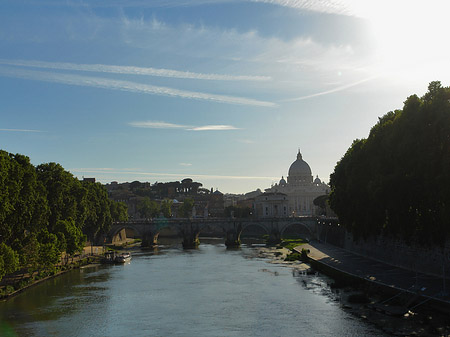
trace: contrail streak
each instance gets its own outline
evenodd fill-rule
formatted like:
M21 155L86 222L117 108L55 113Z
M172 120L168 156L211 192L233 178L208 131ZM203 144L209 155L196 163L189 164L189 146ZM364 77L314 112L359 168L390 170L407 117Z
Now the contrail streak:
M0 67L0 76L57 83L79 86L92 87L105 89L125 91L129 92L182 98L202 100L222 103L268 107L276 107L275 103L247 98L215 94L182 90L171 88L151 85L128 81L76 75L72 74L53 73L40 71L27 70L12 68Z
M299 97L290 99L283 100L280 102L290 102L303 100L320 96L331 94L337 92L339 92L358 85L364 83L373 79L377 77L378 76L373 76L368 78L352 83L329 90L309 95Z
M174 70L168 69L162 69L147 67L124 66L97 64L80 64L56 62L50 62L27 60L14 60L0 59L0 64L26 67L63 70L93 72L122 74L135 75L141 75L184 79L207 80L232 81L266 81L271 80L271 77L267 76L228 75L214 74L208 74Z

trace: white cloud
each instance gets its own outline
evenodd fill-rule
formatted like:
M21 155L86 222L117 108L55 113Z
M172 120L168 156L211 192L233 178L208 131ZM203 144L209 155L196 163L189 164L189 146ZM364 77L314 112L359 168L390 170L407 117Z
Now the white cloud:
M332 14L348 15L352 13L348 7L345 2L341 1L323 0L250 0L253 2L259 2L276 5L303 10Z
M231 125L214 125L194 126L177 124L169 123L161 121L137 121L128 123L130 126L142 128L170 129L182 129L190 131L215 131L232 130L236 130L240 129Z
M186 128L189 126L164 122L154 121L141 121L137 122L131 122L128 124L134 127L145 128L159 128L163 129L180 128Z
M231 75L221 74L209 74L175 70L169 69L162 69L147 67L125 66L98 64L80 64L57 62L49 62L30 60L14 60L0 59L0 64L16 66L50 69L77 71L109 73L135 75L142 75L175 78L185 79L206 80L233 81L267 81L271 79L269 76Z
M157 51L164 55L169 54L175 57L207 59L213 60L214 67L230 69L226 72L241 73L244 69L247 74L266 74L271 77L272 81L259 81L251 87L246 86L243 90L254 90L256 84L266 90L262 94L277 95L285 95L292 91L297 92L315 88L323 90L322 82L336 81L339 72L345 76L339 80L355 81L359 78L369 77L373 72L373 56L370 46L348 42L340 44L336 42L322 43L315 40L310 35L302 35L301 30L298 36L287 39L274 35L264 36L255 30L243 31L204 26L160 24L158 30L154 28L152 22L135 19L127 19L127 24L120 25L121 35L128 47L146 49L156 45L164 47ZM165 41L172 41L168 45Z
M124 175L128 176L125 178L131 180L137 178L135 177L140 177L148 179L150 177L166 177L170 179L174 177L181 178L179 177L188 176L192 178L224 179L235 180L241 180L245 179L254 180L265 180L269 179L273 180L280 179L276 177L252 176L241 176L219 175L200 174L182 173L168 173L137 171L121 169L112 169L107 171L103 168L72 168L68 170L73 173L81 174L92 173L101 174L106 173L110 175L122 176Z
M0 67L0 76L12 77L17 78L57 83L79 86L93 87L105 89L116 90L145 94L175 97L190 99L203 100L221 103L267 107L273 107L277 105L271 102L257 100L249 98L199 92L183 90L173 88L157 86L128 81L94 77L83 76L72 74L53 73L47 72L26 70L14 68Z
M0 131L9 132L27 132L38 133L45 132L45 131L29 129L0 129Z
M190 163L179 163L180 166L183 166L188 167L193 165Z
M193 127L188 129L188 130L195 131L211 131L230 130L235 130L239 129L235 127L230 125L204 125L206 126Z

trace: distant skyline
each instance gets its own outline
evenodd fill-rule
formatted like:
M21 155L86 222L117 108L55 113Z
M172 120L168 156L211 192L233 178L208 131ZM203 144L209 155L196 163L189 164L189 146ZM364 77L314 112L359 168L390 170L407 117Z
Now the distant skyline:
M191 178L224 193L245 193L259 188L264 189L286 176L299 148L315 175L328 182L335 165L356 138L365 138L380 116L389 111L402 108L404 100L411 94L424 95L430 81L439 80L448 87L450 50L446 25L450 4L443 0L411 1L305 0L156 0L152 1L130 0L55 1L5 0L0 3L0 149L29 156L33 164L57 162L78 177L94 177L102 183L134 181L163 182Z

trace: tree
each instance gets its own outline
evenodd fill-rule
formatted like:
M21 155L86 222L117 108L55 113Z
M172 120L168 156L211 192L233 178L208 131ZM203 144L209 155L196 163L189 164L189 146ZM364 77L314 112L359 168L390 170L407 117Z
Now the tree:
M0 280L2 279L5 274L9 274L14 272L18 269L19 265L19 256L13 249L2 242L0 245Z
M27 236L23 242L20 252L20 262L21 268L26 268L30 272L34 271L38 269L39 261L39 257L40 245L37 239L37 234L33 233L33 234Z
M38 233L39 248L38 263L42 270L54 271L55 265L60 261L61 256L60 243L58 240L57 235L50 233L45 229Z
M164 217L169 218L172 216L172 212L171 209L173 202L173 201L169 199L165 199L161 202L160 209Z
M53 232L56 225L59 220L66 220L73 219L81 228L85 220L86 196L86 191L82 186L79 180L74 177L71 173L65 170L60 164L52 163L40 164L36 169L38 178L44 186L46 191L46 196L50 208L49 225L50 232Z
M123 222L128 221L128 206L123 202L119 202L111 201L110 206L110 210L111 216L113 221L118 222Z
M86 217L85 224L82 231L87 234L92 244L95 240L99 239L100 235L108 232L112 224L111 207L110 208L111 203L106 190L100 183L95 183L84 181L82 186L87 190L86 201L87 199Z
M42 226L46 224L49 212L44 190L42 185L37 179L34 166L30 163L29 158L19 154L14 155L0 150L0 235L3 241L9 244L23 240L26 232L37 232Z
M330 178L331 191L329 204L339 217L341 222L357 237L366 237L381 234L402 238L408 242L417 241L426 244L443 244L450 233L450 195L447 190L450 185L450 88L442 87L438 81L430 83L426 94L421 99L416 95L410 96L404 103L403 109L390 112L383 116L371 130L367 139L355 140L352 145L336 166Z
M111 203L106 190L100 183L81 182L59 164L55 163L42 164L36 167L31 164L29 158L20 154L13 154L0 150L0 237L1 241L0 252L0 276L12 272L19 267L33 271L38 267L51 270L60 260L61 252L65 251L70 255L82 249L86 238L82 231L90 235L91 241L95 240L100 234L108 231L112 222L111 210L118 221L127 219L127 207L122 203Z
M65 251L68 255L72 255L83 250L86 240L86 236L82 232L75 224L73 220L59 220L56 226L56 231L61 237L60 241L63 241L63 246Z
M143 218L149 218L156 217L160 214L160 209L159 205L148 197L144 197L138 204L137 206L137 210Z
M329 199L329 195L323 195L314 199L313 202L314 205L320 208L321 212L321 214L325 215L326 213L326 211L327 203Z
M182 205L179 209L178 217L186 218L192 215L192 210L194 206L194 200L191 198L185 198Z

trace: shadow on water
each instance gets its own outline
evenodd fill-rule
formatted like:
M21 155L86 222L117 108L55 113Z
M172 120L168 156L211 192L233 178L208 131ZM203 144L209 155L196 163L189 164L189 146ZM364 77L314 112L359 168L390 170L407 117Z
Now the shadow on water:
M73 270L34 286L28 289L24 292L16 296L11 298L0 305L0 321L2 325L0 331L2 336L9 336L3 328L14 321L14 325L25 325L30 321L54 321L82 309L84 305L88 305L94 301L98 303L106 300L105 290L108 289L104 286L109 280L110 276L108 270L103 266L95 266L78 270Z

